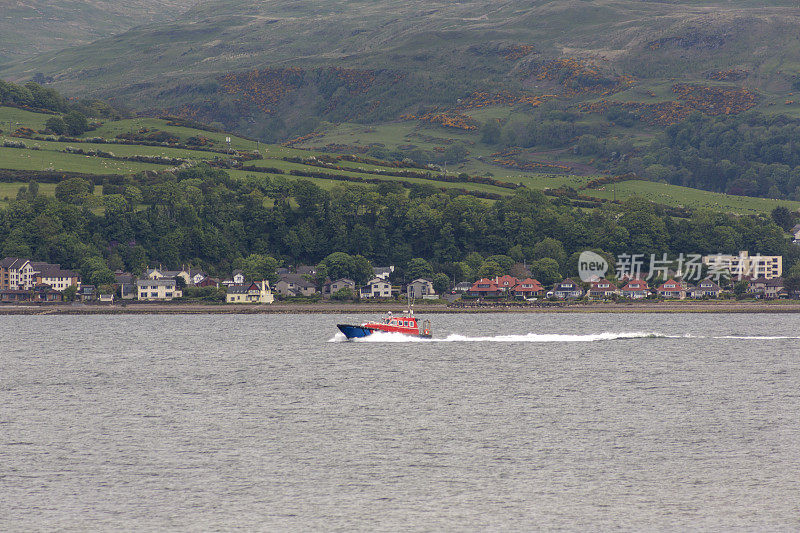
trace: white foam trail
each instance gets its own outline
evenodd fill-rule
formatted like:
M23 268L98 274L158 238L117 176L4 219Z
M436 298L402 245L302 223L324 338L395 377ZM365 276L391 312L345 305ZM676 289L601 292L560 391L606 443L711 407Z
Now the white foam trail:
M589 342L622 339L647 338L664 338L662 334L646 332L607 332L596 334L577 335L571 334L540 334L530 333L522 335L504 335L473 337L457 334L451 334L444 338L435 338L431 339L411 336L400 333L386 332L376 332L366 337L354 339L355 342L376 343L388 343L393 342L397 343L416 342L487 342L518 343L522 342L535 343L560 342ZM338 333L337 337L328 342L338 342Z
M800 337L796 336L733 336L726 336L712 337L718 339L723 339L746 340L781 340L785 339L794 340L800 339Z
M343 342L347 341L346 337L341 331L337 331L333 337L326 342L332 343Z

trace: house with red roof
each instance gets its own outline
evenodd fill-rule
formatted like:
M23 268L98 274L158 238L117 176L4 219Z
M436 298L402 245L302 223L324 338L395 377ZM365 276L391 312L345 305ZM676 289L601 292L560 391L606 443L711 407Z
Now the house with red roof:
M486 297L494 297L501 296L503 292L496 283L494 279L482 278L473 283L471 288L467 291L467 295L471 296Z
M512 276L508 275L497 277L494 280L500 290L504 292L508 292L519 283L518 279Z
M621 293L617 286L609 281L601 278L601 279L591 282L588 292L588 296L591 298L598 299L610 298Z
M673 279L669 279L657 288L657 293L660 297L676 299L685 299L692 289L689 285L681 281L677 281Z
M539 281L531 278L527 278L518 282L508 293L517 298L527 298L544 295L544 288Z
M650 290L646 281L634 278L629 281L620 291L621 295L625 298L634 299L640 299L647 298L650 294Z

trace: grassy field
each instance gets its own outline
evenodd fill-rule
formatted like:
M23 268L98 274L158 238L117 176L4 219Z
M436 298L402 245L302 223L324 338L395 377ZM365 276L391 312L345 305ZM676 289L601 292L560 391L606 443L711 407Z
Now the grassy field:
M800 210L800 202L785 200L778 200L738 196L699 190L680 186L639 180L633 180L605 186L599 189L582 190L582 194L599 198L623 200L634 195L643 197L654 202L670 206L721 211L744 215L764 213L768 215L775 207L784 206L791 210Z
M75 154L62 153L57 151L10 148L0 147L0 169L41 171L46 170L51 170L92 174L130 174L146 170L162 170L167 167L155 164L113 160Z

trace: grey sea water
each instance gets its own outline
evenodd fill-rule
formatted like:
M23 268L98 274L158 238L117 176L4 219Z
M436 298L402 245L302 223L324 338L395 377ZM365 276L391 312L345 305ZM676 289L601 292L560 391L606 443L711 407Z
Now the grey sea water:
M518 315L431 315L435 340L421 343L391 336L363 342L341 342L334 324L374 317L321 315L0 317L0 527L3 531L214 530L302 531L563 530L800 530L800 315L740 315Z

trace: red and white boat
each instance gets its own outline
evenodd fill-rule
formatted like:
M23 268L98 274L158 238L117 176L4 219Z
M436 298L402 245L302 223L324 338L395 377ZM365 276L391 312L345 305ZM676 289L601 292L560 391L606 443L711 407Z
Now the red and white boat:
M368 322L358 325L338 324L337 327L348 339L361 338L368 336L375 332L398 333L425 338L431 338L430 320L425 320L420 323L417 318L413 316L413 311L409 311L405 316L394 316L390 313L383 317L377 322Z

